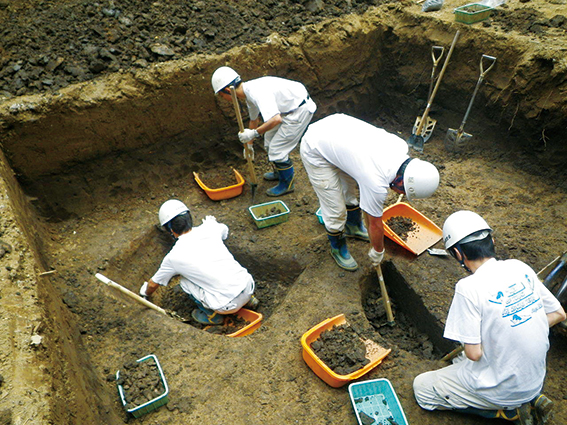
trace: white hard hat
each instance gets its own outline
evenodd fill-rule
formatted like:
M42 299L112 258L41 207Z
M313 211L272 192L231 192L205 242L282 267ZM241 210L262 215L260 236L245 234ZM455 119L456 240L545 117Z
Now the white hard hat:
M219 68L213 73L211 81L213 89L216 94L225 88L230 85L236 86L241 81L241 77L232 68L225 66Z
M484 239L492 230L485 220L479 215L471 211L461 210L450 215L446 220L443 226L443 238L446 249L448 249L458 243L465 243L477 240ZM483 230L486 231L473 238L466 238L470 235Z
M184 203L176 199L172 199L167 201L162 204L159 210L159 219L160 225L164 225L170 221L177 216L185 212L190 211Z
M432 195L437 189L439 185L439 173L436 167L429 162L414 158L408 164L404 172L403 177L404 190L407 197L410 201L414 199L426 198Z

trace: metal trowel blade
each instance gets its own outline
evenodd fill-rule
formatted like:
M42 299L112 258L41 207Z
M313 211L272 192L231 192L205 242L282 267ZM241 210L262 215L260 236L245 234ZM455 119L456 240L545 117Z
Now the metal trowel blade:
M450 255L447 251L442 249L430 248L431 249L427 249L427 250L430 255L441 256L448 256Z

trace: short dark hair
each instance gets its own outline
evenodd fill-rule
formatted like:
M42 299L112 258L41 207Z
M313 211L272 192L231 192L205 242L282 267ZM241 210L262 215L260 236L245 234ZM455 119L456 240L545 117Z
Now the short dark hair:
M492 258L496 256L495 251L492 235L489 233L485 238L475 241L469 242L462 244L458 244L466 258L471 261L483 259L488 258ZM485 230L481 230L472 234L473 235L479 234Z
M166 224L166 228L167 227L172 231L179 235L184 233L192 229L192 218L189 212L184 213L180 214L175 217Z

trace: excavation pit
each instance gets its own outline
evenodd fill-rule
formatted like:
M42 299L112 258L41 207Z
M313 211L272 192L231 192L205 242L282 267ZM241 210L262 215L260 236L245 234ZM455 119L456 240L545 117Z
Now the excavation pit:
M272 423L355 423L347 393L330 388L305 368L299 349L300 334L324 319L345 312L369 331L373 319L363 304L375 299L377 285L367 258L368 244L349 240L349 248L362 268L353 274L338 269L332 259L324 231L313 216L319 207L296 150L291 157L296 168L295 192L282 198L292 212L285 225L256 230L247 209L253 203L248 184L237 198L212 202L193 180L192 173L230 167L245 170L232 105L212 96L209 77L218 66L229 64L240 71L245 80L271 74L303 82L318 105L316 120L335 112L349 113L407 138L414 120L426 106L433 45L448 46L458 28L462 32L431 112L438 124L423 153L410 155L431 161L441 170L441 186L433 198L415 201L414 206L440 225L457 208L479 211L494 228L498 255L523 260L538 270L566 249L566 149L563 140L566 111L566 74L560 6L508 1L506 9L494 10L490 26L455 24L452 9L459 5L448 0L442 11L424 15L413 2L341 2L327 2L323 13L298 12L294 20L285 19L281 9L261 5L257 16L236 2L229 5L264 31L261 37L245 31L216 45L211 28L191 38L210 42L207 55L181 50L172 60L150 50L147 67L131 68L121 55L115 63L105 52L107 71L74 81L61 62L52 72L68 81L67 88L57 78L47 91L33 84L35 65L5 57L8 44L2 46L1 141L2 242L10 246L2 256L2 347L10 347L2 359L0 413L15 423L91 423L120 424L126 422L114 384L105 378L118 368L126 354L136 359L154 352L168 373L170 403L146 416L157 423L195 423L229 417L235 422ZM170 197L184 200L198 223L209 214L230 226L229 249L255 277L265 321L255 333L243 338L220 338L147 309L117 295L94 279L95 272L103 272L135 292L153 274L172 242L156 227L158 207ZM397 323L423 324L414 331L378 326L374 331L397 342L405 331L407 346L399 345L370 378L386 377L393 383L410 423L481 424L480 419L448 413L430 414L419 409L413 399L411 385L415 375L438 366L433 360L451 346L440 334L456 280L466 275L452 259L413 254L386 239L385 279L394 303ZM478 59L483 53L496 56L498 63L481 88L466 128L474 137L461 153L449 153L443 149L443 134L460 123L478 74ZM567 423L562 366L566 342L553 336L545 390L557 404L556 423ZM164 27L180 32L182 25L169 26L170 4L144 5L145 18L162 13ZM102 4L95 30L80 32L86 37L112 36L98 25L113 25L119 18L103 15ZM27 4L11 2L0 13L16 21L31 18L20 9ZM255 159L257 176L272 170L258 142ZM260 181L254 203L267 202L268 183ZM57 11L50 2L36 9L38 19ZM29 347L31 334L45 336L39 346ZM24 52L40 39L15 44ZM207 12L210 2L196 2L190 5Z

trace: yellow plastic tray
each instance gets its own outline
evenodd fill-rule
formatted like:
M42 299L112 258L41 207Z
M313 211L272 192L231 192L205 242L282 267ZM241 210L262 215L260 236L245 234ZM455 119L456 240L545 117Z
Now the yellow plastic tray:
M405 202L399 202L384 209L382 220L384 224L384 233L389 238L414 254L419 255L442 239L442 230L425 216ZM419 226L417 230L409 234L406 241L402 240L386 223L390 218L399 216L409 218Z
M316 375L329 385L336 388L341 387L353 380L358 379L380 364L383 360L391 351L391 349L387 349L368 339L364 340L367 348L366 357L371 361L362 368L348 375L340 375L336 373L325 364L315 353L311 348L311 343L318 339L321 333L332 328L333 326L348 323L343 313L339 315L325 320L312 328L302 335L301 342L303 349L303 359Z
M223 200L232 198L237 196L241 194L243 190L243 186L245 181L242 175L235 169L233 169L236 179L237 183L233 185L222 188L212 189L206 186L203 182L199 177L198 173L193 172L195 179L197 183L206 193L210 199L215 200Z

